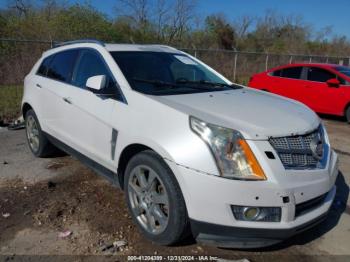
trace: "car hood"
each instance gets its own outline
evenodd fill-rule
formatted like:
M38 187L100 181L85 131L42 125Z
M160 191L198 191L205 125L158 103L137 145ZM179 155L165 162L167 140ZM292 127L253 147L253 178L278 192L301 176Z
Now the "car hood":
M152 98L172 108L210 123L240 131L246 139L259 140L264 140L270 137L288 136L307 133L317 128L320 123L318 116L306 106L293 100L284 98L280 96L248 88L233 90L179 95L161 96L152 96Z

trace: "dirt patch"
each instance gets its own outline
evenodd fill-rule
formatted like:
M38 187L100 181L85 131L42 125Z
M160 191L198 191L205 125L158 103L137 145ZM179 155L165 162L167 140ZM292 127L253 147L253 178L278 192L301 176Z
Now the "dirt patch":
M33 235L37 235L40 231L58 234L65 230L70 230L74 233L66 239L72 244L68 247L69 253L88 254L105 254L101 250L103 246L112 243L117 240L126 240L129 244L122 252L127 254L131 250L145 254L154 254L156 249L162 249L162 247L155 246L144 239L135 228L125 204L123 192L97 176L88 169L81 167L75 174L68 177L57 177L51 180L39 182L35 184L27 184L20 180L10 180L0 188L0 210L11 215L7 218L1 217L0 230L0 243L5 246L11 245L11 242L17 243L18 235L28 237L28 228L34 231ZM179 247L174 247L173 254L188 253L188 250L184 251ZM74 230L85 230L86 226L89 234L80 234ZM79 243L85 244L79 247ZM77 234L81 236L77 239Z
M0 230L0 243L7 243L14 239L17 233L27 228L31 228L35 230L47 230L59 232L72 228L73 225L86 225L93 234L91 241L96 243L123 238L126 233L133 228L123 201L118 202L118 199L123 200L123 194L119 191L111 186L107 183L91 173L88 169L82 168L76 175L63 178L57 178L53 180L40 182L33 185L24 183L20 180L11 180L4 186L0 189L1 200L0 201L0 210L4 213L9 213L10 217L7 218L1 217ZM112 221L117 221L117 223L109 223Z
M0 245L2 254L82 254L87 255L106 254L129 255L133 254L150 255L209 255L230 258L254 257L262 252L251 252L217 248L208 246L201 246L190 239L176 246L170 248L156 245L143 238L134 224L128 212L123 192L96 175L85 167L80 167L71 176L64 176L32 184L25 183L21 180L9 180L0 190L0 211L11 215L7 218L0 217ZM116 253L115 249L102 251L105 246L118 240L125 240L128 244ZM293 245L282 252L292 255L299 255L303 252ZM67 230L72 231L72 235L62 239L58 238L59 233ZM275 249L265 250L265 254L269 253L274 254L279 248Z
M49 163L46 167L46 169L52 170L56 170L62 168L64 165L64 163L60 162L52 162L54 163Z
M209 255L223 258L238 259L247 258L251 261L280 261L282 256L285 261L310 261L321 258L309 256L320 255L325 258L327 254L348 254L349 213L348 208L349 161L349 156L345 154L339 154L342 173L339 177L337 203L336 207L332 209L329 218L322 225L295 237L278 246L262 250L245 251L226 249L221 249L196 243L191 239L172 247L164 247L156 245L145 239L139 232L137 227L132 222L125 203L124 193L101 178L73 158L68 156L51 159L42 159L34 158L27 148L23 131L0 132L1 144L0 155L0 254L20 254L89 255L104 255L115 254L120 255ZM348 132L349 125L343 125L339 132L337 123L331 123L329 130L331 138L334 142L335 147L344 152L349 152L349 138L340 132ZM117 252L112 253L112 250L102 251L103 247L119 240L126 240L128 245ZM72 235L64 238L58 237L59 233L67 230L73 231ZM9 218L2 217L6 213L10 213Z

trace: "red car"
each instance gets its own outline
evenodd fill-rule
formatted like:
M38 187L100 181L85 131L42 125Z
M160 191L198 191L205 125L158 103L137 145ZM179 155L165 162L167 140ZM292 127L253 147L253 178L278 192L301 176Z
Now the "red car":
M274 68L265 72L259 73L251 77L248 86L254 88L270 92L300 101L315 111L315 112L347 117L346 118L350 124L350 67L328 64L304 63L306 64L291 64Z

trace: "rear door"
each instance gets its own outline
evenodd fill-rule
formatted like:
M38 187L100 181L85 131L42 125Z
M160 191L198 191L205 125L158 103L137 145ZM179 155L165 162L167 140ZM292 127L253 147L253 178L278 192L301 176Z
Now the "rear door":
M115 80L103 58L96 50L90 49L85 49L81 51L72 79L72 85L69 89L68 93L66 94L70 101L70 107L69 114L64 121L64 129L69 130L70 136L69 144L78 151L99 163L113 170L117 167L113 164L115 149L115 143L117 138L118 130L114 130L111 125L111 115L118 102L119 95ZM88 78L97 75L105 75L107 79L103 94L97 94L91 91L86 88L86 82Z
M331 79L337 78L341 83L345 81L332 72L323 68L312 66L309 67L306 67L306 75L307 81L305 81L306 85L310 99L311 108L317 112L329 114L335 114L339 113L338 105L340 100L343 89L341 86L337 87L328 86L327 81Z
M292 66L288 67L274 71L270 73L271 79L271 83L270 90L274 93L293 99L300 101L304 103L306 102L302 94L302 90L303 88L301 79L302 75L303 67L299 66Z
M34 108L35 113L38 117L42 130L46 132L48 131L48 127L47 120L52 117L53 112L54 108L49 110L48 106L49 104L47 101L54 99L52 92L50 92L48 88L50 83L47 78L47 74L49 66L54 56L54 54L43 59L37 71L33 77L30 84L32 87L32 94L30 103Z
M69 50L65 51L59 52L50 57L46 66L47 67L46 71L41 72L39 67L38 73L41 77L38 86L44 95L42 97L42 101L40 101L43 106L42 110L42 118L45 123L46 131L55 137L62 141L67 141L69 134L63 127L64 122L69 114L69 106L65 100L66 98L66 94L70 87L70 83L75 63L79 53L79 50Z

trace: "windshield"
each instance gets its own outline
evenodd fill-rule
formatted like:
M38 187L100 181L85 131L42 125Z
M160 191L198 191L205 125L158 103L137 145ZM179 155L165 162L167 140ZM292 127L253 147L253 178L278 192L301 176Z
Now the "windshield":
M349 77L350 77L350 67L344 66L338 66L334 68L336 69L335 70Z
M226 82L205 67L186 55L160 52L121 51L116 52L110 52L123 73L132 88L137 91L148 94L157 95L165 95L204 92L211 92L216 91L229 90L241 87L228 85Z

